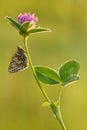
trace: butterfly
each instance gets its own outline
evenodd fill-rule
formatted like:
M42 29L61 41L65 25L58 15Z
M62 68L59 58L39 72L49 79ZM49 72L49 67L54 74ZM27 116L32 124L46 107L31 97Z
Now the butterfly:
M8 72L11 73L15 73L15 72L23 70L29 66L28 64L28 60L24 49L22 47L18 46L17 49L17 50L13 56L12 57L10 64L8 68Z

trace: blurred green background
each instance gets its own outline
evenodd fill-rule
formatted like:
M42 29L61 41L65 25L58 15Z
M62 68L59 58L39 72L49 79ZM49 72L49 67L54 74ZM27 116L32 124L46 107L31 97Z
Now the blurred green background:
M32 35L28 41L29 48L34 65L43 65L51 67L57 70L61 64L70 59L77 59L80 63L81 68L80 71L80 81L73 84L68 87L64 88L61 99L61 110L62 114L67 130L87 130L87 87L86 83L87 65L87 0L49 0L45 1L41 0L21 0L23 1L15 0L10 0L6 1L4 0L0 0L0 78L0 120L0 130L62 130L60 126L57 122L53 115L53 114L49 108L43 107L41 105L45 100L40 91L29 68L24 71L13 74L8 74L8 67L11 57L14 53L16 49L17 45L23 46L22 40L17 32L10 26L6 23L5 16L10 16L16 19L18 14L22 11L22 13L30 11L32 13L34 12L39 18L38 25L49 28L53 31L51 33L47 33ZM57 96L58 86L44 86L45 89L51 99L57 100Z

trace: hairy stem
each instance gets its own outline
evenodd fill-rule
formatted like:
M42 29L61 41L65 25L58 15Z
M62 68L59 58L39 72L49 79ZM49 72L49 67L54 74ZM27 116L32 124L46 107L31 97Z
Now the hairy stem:
M24 37L24 46L26 53L29 63L31 69L35 78L38 85L41 91L47 102L49 102L51 108L56 118L60 124L63 130L67 130L66 129L63 122L60 111L60 104L59 105L58 107L56 106L54 102L50 100L44 89L41 85L35 72L34 67L32 63L31 59L27 45L27 37ZM60 94L61 90L59 93L58 99L60 103L60 101L60 97L61 93Z
M39 87L44 96L46 100L50 103L50 100L45 91L42 87L38 79L33 66L30 55L29 56L29 51L27 45L27 39L28 38L24 37L24 45L26 53L28 58L29 64L34 76Z
M66 130L66 128L63 121L60 109L60 101L62 90L63 89L61 85L59 88L58 95L58 100L59 104L58 108L58 112L60 119L60 123L63 129L64 130Z
M52 100L50 106L51 106L51 110L52 109L54 114L56 118L60 124L63 130L67 130L64 124L61 113L60 108L60 101L62 90L63 89L60 85L58 93L58 107Z

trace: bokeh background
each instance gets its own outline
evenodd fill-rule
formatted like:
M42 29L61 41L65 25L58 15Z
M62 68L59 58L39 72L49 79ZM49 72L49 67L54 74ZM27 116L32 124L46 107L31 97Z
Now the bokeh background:
M86 78L87 72L87 0L49 0L45 1L41 0L21 0L23 1L15 0L10 0L6 1L4 0L0 0L0 130L39 130L37 129L44 130L62 130L60 126L57 122L53 115L50 109L42 106L42 104L45 100L40 91L29 68L24 71L13 74L8 74L8 67L11 57L14 53L16 51L16 47L19 45L23 46L21 38L17 32L9 25L6 22L5 16L10 16L16 19L18 14L22 11L22 13L30 11L32 13L34 12L39 18L38 25L49 28L53 31L50 33L44 33L32 35L28 41L28 45L34 65L42 65L51 67L57 70L61 64L70 59L77 59L80 63L81 68L80 69L80 80L74 84L64 88L61 99L61 110L62 114L67 130L87 130L87 76ZM57 100L57 96L58 86L43 86L51 99Z

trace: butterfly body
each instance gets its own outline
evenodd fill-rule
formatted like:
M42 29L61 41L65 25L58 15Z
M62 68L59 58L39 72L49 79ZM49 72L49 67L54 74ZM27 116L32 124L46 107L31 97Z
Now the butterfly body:
M28 67L28 62L26 54L24 50L24 49L19 46L18 45L16 53L13 55L9 66L8 68L8 72L11 73L15 73L15 72L23 70Z

